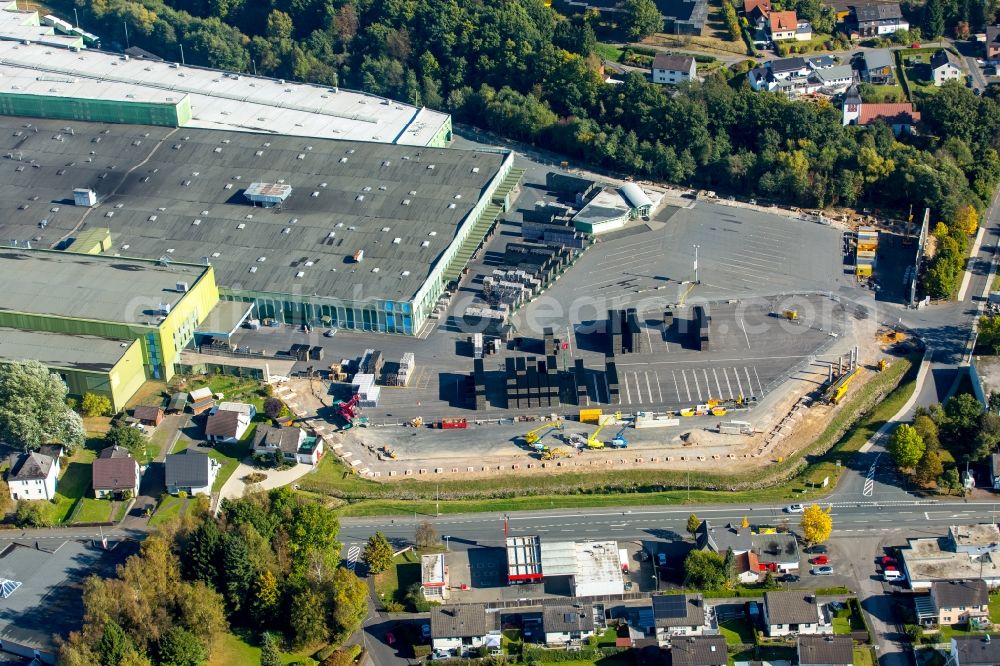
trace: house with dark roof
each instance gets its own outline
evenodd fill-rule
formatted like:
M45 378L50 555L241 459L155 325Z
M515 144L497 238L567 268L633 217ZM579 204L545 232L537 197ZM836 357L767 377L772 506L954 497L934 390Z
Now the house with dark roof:
M797 638L797 650L799 666L853 666L853 641L850 636L842 635L804 635Z
M771 11L771 0L744 0L743 7L743 13L749 23L756 27L761 28L767 25L769 16Z
M101 499L111 497L120 498L125 497L129 492L131 497L137 497L140 481L140 474L139 465L126 448L115 446L104 448L92 464L92 487L96 498Z
M672 636L685 636L702 634L705 628L706 616L704 602L701 595L677 594L670 595L654 595L651 600L652 604L654 624L657 639L663 642L670 641Z
M546 645L561 646L578 645L590 636L594 635L596 630L593 605L580 604L556 604L544 606L542 622Z
M675 666L724 666L728 663L727 658L728 653L725 638L721 636L690 636L673 640L670 647L671 663Z
M1000 25L994 26L987 26L986 30L985 55L985 59L991 63L996 63L1000 62Z
M708 12L708 0L654 0L657 7L663 19L663 27L662 32L673 35L700 35L706 23Z
M166 456L165 463L165 480L167 491L171 494L176 495L183 492L190 496L199 495L211 495L213 485L221 467L221 463L204 453L187 449L179 453Z
M982 636L974 636L952 637L949 666L997 666L1000 662L1000 639L995 639L988 634Z
M960 58L949 50L942 48L935 52L930 59L930 71L932 80L935 86L940 86L949 81L956 81L961 80L964 76L964 70Z
M145 426L155 427L159 426L163 419L164 415L163 409L159 406L147 405L142 405L133 408L133 418L141 424Z
M316 437L308 437L302 428L262 425L255 431L253 442L253 454L258 455L280 455L288 462L316 465L323 454L323 439Z
M749 551L752 547L751 530L732 523L717 527L712 525L708 520L704 520L699 526L695 534L696 543L698 550L708 550L723 555L731 548L736 555Z
M799 570L800 562L800 555L796 537L789 533L774 533L770 534L756 534L751 536L752 549L757 558L760 572L793 572Z
M903 18L899 3L877 3L853 6L848 22L849 29L853 36L866 37L892 35L901 30L909 30L910 26L909 22Z
M481 604L434 606L430 613L432 650L450 652L460 657L469 649L475 649L488 644L490 635L499 631L496 625L497 613L487 613L485 605Z
M205 427L205 436L208 441L214 443L237 442L243 437L250 425L252 417L246 412L218 409L208 416Z
M895 84L893 66L893 57L891 53L888 49L874 49L863 52L861 73L863 80L869 83L877 85L890 85Z
M660 53L653 59L651 69L653 83L676 85L686 81L690 81L696 78L696 63L694 57L689 55L679 55Z
M788 592L766 592L764 596L764 622L769 636L784 636L792 634L821 634L832 633L832 626L823 621L823 614L814 594L798 591Z
M988 584L983 580L960 580L936 581L932 583L930 597L937 614L937 624L943 626L972 623L989 619L989 605Z
M61 469L60 465L61 447L43 447L38 451L24 452L10 456L7 478L10 495L13 500L50 500L54 498Z
M992 481L992 486L994 490L1000 490L1000 454L995 453L990 455L990 473Z

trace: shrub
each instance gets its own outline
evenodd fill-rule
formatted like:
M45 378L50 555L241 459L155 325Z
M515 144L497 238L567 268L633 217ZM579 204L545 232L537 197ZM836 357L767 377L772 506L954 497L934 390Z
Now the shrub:
M15 525L22 528L44 527L47 526L47 522L42 513L40 504L38 502L19 500L16 507L14 519Z
M110 399L106 396L93 393L86 393L83 397L81 404L81 410L85 416L92 417L103 416L109 414L112 410L112 405Z

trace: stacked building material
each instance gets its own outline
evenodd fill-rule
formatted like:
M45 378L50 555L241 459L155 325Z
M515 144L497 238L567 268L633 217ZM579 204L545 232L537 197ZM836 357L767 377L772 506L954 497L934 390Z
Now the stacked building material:
M381 351L373 349L366 349L362 356L358 367L360 373L370 374L377 378L380 376L384 365L384 358Z
M857 234L856 259L855 272L857 277L868 278L872 276L875 267L879 233L876 228L868 227L859 227Z
M359 396L359 405L364 408L372 408L376 407L380 396L380 387L376 385L376 381L375 375L367 373L356 373L352 380L352 391Z

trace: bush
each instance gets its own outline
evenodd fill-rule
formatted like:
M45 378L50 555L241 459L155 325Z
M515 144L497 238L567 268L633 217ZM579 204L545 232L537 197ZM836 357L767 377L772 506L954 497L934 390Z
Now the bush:
M110 399L106 396L93 393L86 393L83 397L81 404L81 409L84 415L88 417L92 417L103 416L111 413L112 409L112 405Z
M924 635L924 630L920 625L914 624L907 624L904 628L904 633L911 643L917 643L921 641Z
M383 605L386 612L389 613L400 613L406 610L405 606L401 603L396 601L386 601Z
M31 501L19 500L16 507L14 519L14 524L19 527L24 528L29 528L44 527L48 525L47 521L43 516L40 504L36 501Z

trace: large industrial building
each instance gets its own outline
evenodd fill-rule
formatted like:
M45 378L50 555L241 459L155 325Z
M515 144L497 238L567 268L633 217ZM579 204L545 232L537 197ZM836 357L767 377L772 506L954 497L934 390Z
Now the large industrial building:
M82 37L58 34L55 28L42 25L36 11L17 11L16 3L0 0L0 114L83 121L142 124L361 141L416 146L447 146L453 136L450 115L355 91L188 66L85 49Z
M89 392L108 396L115 410L120 410L148 378L171 378L180 350L189 343L197 327L219 301L212 267L43 250L8 248L0 252L0 284L4 285L0 303L0 361L31 359L40 361L62 376L71 395L78 398Z

